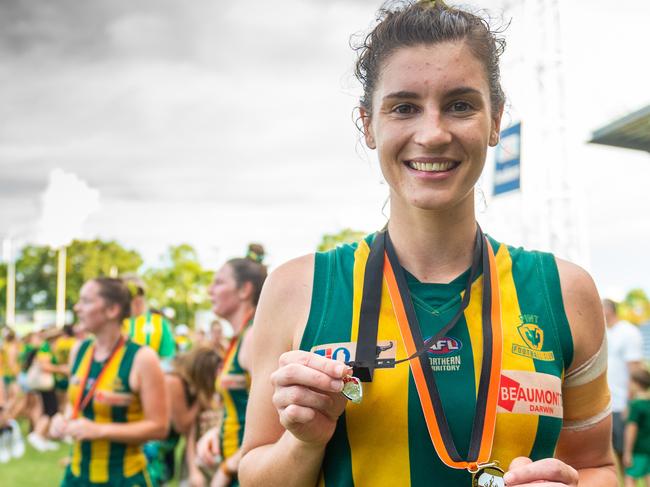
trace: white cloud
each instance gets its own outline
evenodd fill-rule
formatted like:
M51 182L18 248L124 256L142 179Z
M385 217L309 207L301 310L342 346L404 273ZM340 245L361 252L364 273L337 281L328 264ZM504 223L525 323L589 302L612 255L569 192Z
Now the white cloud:
M55 10L46 0L22 1L0 5L0 111L8 122L0 125L0 227L19 228L38 219L38 195L44 191L49 172L56 167L72 172L102 192L102 208L89 218L82 232L88 237L116 238L142 251L150 263L168 244L186 241L198 246L209 264L243 253L249 240L263 241L274 264L313 249L322 234L348 226L370 231L382 225L381 207L387 190L381 185L374 154L361 151L351 115L358 89L350 76L355 55L348 46L349 36L371 24L380 1L306 1L264 2L152 0L143 1L109 0L85 3L62 0ZM650 240L650 214L643 186L650 176L648 155L584 145L591 130L648 102L649 71L635 50L650 43L644 21L648 8L641 2L621 0L612 12L611 2L563 1L569 157L584 193L591 250L590 268L601 285L622 288L641 285L650 290L645 243ZM513 22L507 33L509 44L504 63L504 83L513 103L511 118L522 117L529 94L532 53L522 38L535 24L534 12L521 13L511 1ZM506 240L523 241L519 200L492 201L482 219L494 225L485 229ZM537 169L552 158L541 141L524 146L537 150ZM503 2L494 0L486 5L496 11Z

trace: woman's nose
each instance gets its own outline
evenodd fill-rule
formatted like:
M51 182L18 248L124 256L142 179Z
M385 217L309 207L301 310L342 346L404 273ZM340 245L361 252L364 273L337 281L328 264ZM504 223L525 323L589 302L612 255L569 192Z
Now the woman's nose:
M422 147L430 149L434 149L445 146L451 142L452 136L444 118L440 112L431 110L433 111L424 112L418 119L414 138L414 142Z

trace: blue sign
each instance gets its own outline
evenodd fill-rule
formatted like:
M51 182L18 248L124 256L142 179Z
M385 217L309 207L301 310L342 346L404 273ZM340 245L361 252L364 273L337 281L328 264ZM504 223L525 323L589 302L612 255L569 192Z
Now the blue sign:
M521 129L521 124L520 122L502 131L500 137L500 141L496 149L495 162L494 187L494 194L495 196L519 189L520 185Z

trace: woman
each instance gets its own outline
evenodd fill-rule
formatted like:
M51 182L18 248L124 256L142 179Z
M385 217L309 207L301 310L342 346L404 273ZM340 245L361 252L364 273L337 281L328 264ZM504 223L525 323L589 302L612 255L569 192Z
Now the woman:
M251 244L246 258L230 259L216 274L209 290L215 314L229 322L233 326L234 334L217 381L217 388L225 409L221 427L208 430L202 437L197 446L197 452L200 459L205 465L213 467L221 460L221 464L212 481L212 486L224 486L237 485L237 472L241 454L240 449L244 431L244 424L250 384L251 346L248 333L250 329L263 284L267 274L266 268L263 264L264 250L260 244Z
M74 308L80 322L94 338L83 341L70 354L70 382L68 390L69 403L65 415L56 415L50 433L59 438L70 436L74 441L71 463L67 469L61 485L115 485L134 486L151 485L146 469L146 460L140 446L147 441L164 438L167 434L169 419L165 393L164 377L156 353L147 347L140 347L121 334L122 321L130 314L130 296L128 288L121 280L112 278L96 278L85 283L81 289L79 301Z
M291 261L275 271L264 290L256 320L254 346L255 364L240 471L241 484L273 486L495 485L602 486L616 485L609 443L610 421L605 377L604 328L597 293L590 277L578 267L545 254L508 247L482 235L474 215L474 188L484 166L487 147L497 145L504 99L499 82L498 59L502 44L479 17L437 2L399 3L397 7L380 11L379 22L358 51L357 73L365 91L359 105L366 144L377 151L382 172L390 188L391 215L386 229L353 245Z
M199 414L214 407L215 381L221 359L217 352L210 347L203 345L199 345L187 352L176 357L173 362L171 371L165 375L167 398L171 421L169 435L164 441L148 443L148 448L156 452L156 460L151 463L149 471L163 483L170 481L174 476L175 468L175 450L182 434L186 439L185 461L188 468L190 486L200 486L205 484L204 478L195 461L195 431Z
M19 342L16 337L15 332L7 326L3 331L4 339L0 349L0 362L2 363L4 390L7 402L13 402L18 394L19 388L16 379L20 370L19 357Z
M44 331L43 335L44 340L37 353L36 357L42 373L51 374L54 380L51 389L47 390L39 390L42 406L42 413L35 425L33 432L28 435L28 440L33 447L40 451L53 450L58 449L58 444L47 439L51 419L59 412L59 391L64 391L67 386L67 380L68 368L67 363L59 361L55 353L55 349L52 344L58 339L61 333L59 329L51 328Z

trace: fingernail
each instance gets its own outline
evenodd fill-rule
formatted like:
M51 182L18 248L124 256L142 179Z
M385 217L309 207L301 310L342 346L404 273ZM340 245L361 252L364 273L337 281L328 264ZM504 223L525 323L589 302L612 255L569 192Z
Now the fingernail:
M506 484L506 485L512 481L512 474L508 472L504 476L504 481Z
M331 383L332 388L336 391L339 392L343 389L343 381L339 380L332 380Z
M347 367L346 368L345 364L339 363L337 365L336 363L335 371L336 375L342 376L344 373Z

